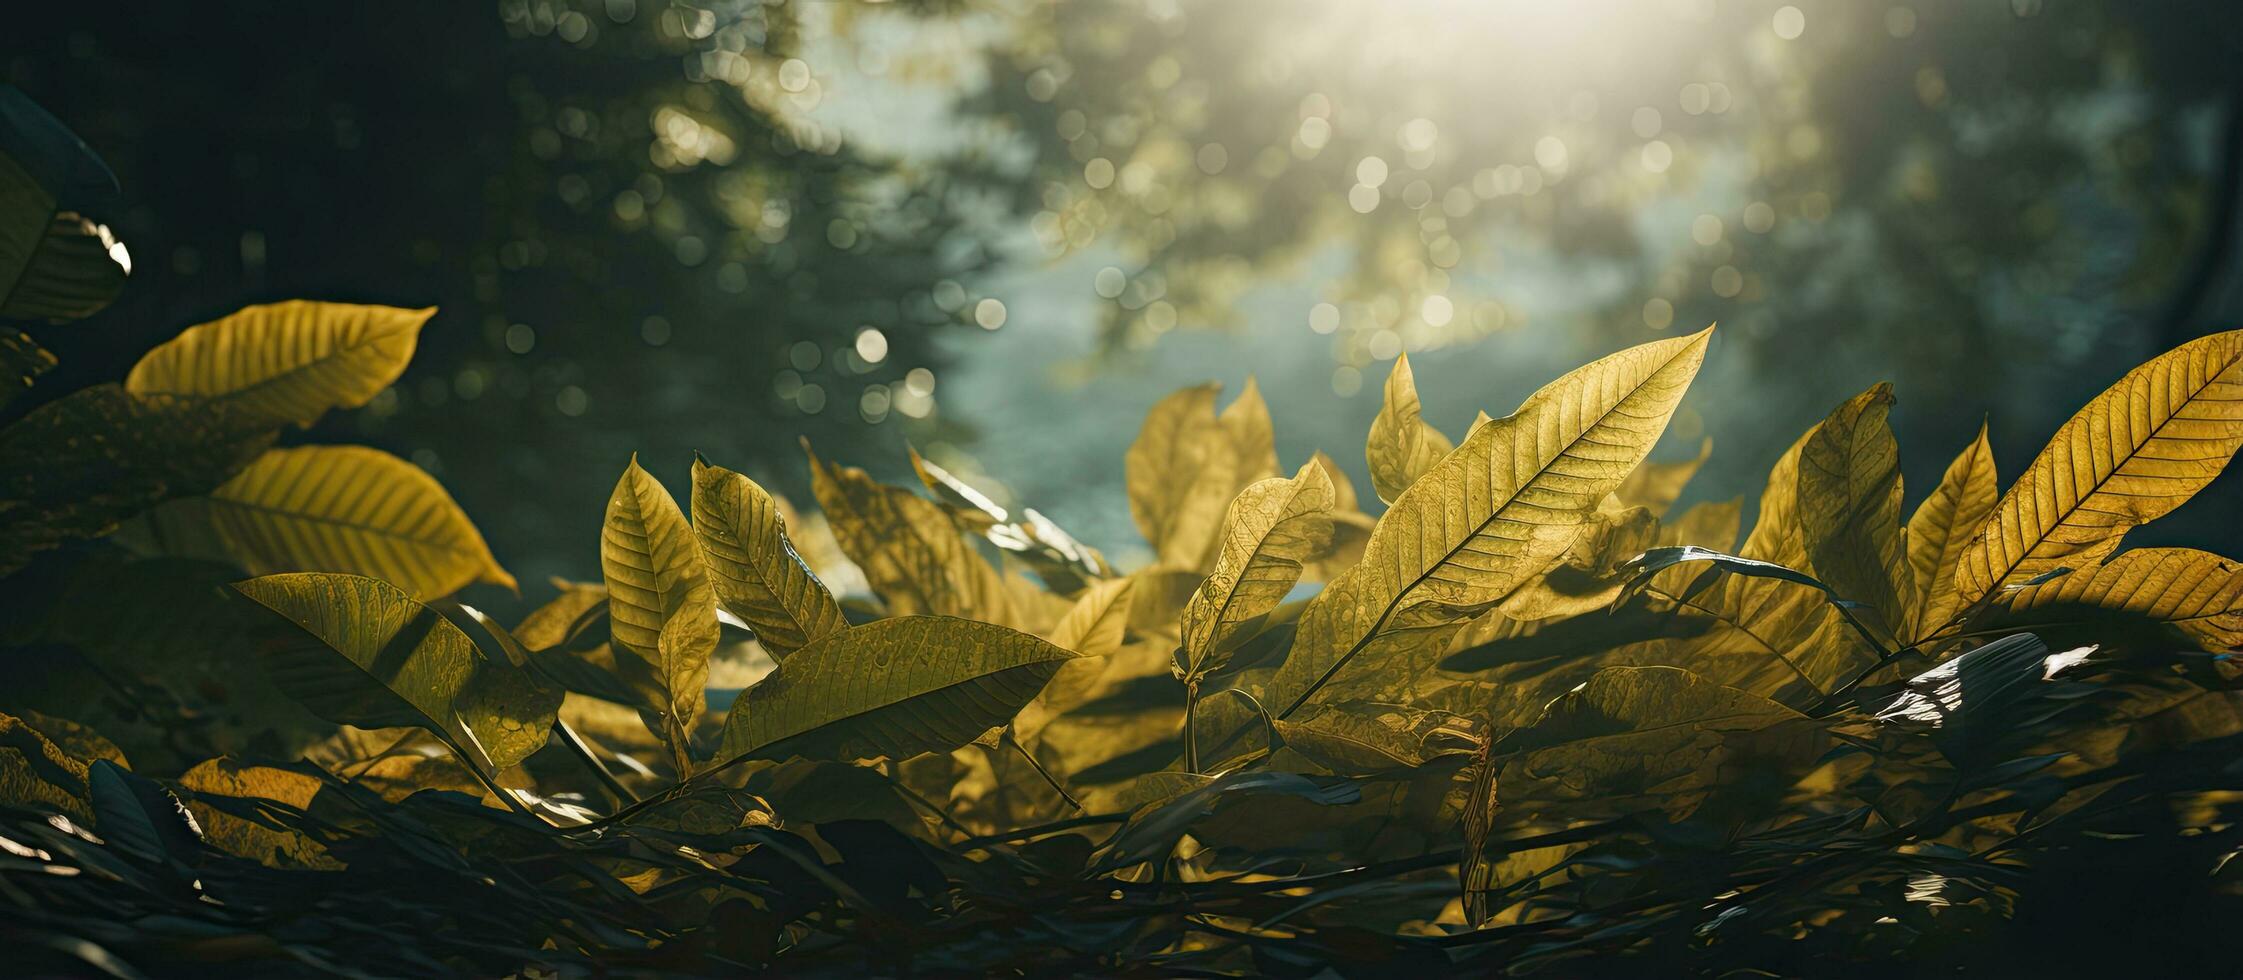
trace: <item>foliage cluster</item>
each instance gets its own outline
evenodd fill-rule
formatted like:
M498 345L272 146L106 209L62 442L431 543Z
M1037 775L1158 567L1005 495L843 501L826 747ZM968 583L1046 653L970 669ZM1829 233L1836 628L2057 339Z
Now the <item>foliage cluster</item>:
M1568 373L1455 440L1422 420L1407 360L1396 361L1366 447L1379 514L1321 453L1284 474L1260 394L1189 387L1155 405L1126 457L1130 513L1157 558L1124 573L1033 509L1010 510L916 456L923 493L808 454L820 526L745 476L697 458L684 505L634 459L616 482L599 534L600 583L573 583L512 627L453 598L470 581L513 584L461 510L426 472L366 447L272 446L283 431L368 400L403 371L428 312L300 301L245 309L149 351L122 383L73 392L0 434L0 564L51 571L6 596L0 755L0 927L37 966L125 975L252 967L319 973L786 973L1701 969L1844 973L1907 957L1924 966L2016 966L2020 939L2071 925L2046 904L2087 861L2155 869L2195 923L2234 909L2238 715L2229 653L2243 638L2243 569L2210 553L2120 543L2203 488L2243 444L2243 331L2200 338L2144 364L2083 407L2003 492L1982 434L1907 514L1883 384L1842 402L1776 461L1744 540L1742 500L1675 507L1711 449L1682 462L1646 462L1713 343L1712 329L1623 350ZM0 213L0 247L21 227L77 235L51 193ZM38 269L41 246L0 253L0 271ZM866 594L828 587L853 565Z

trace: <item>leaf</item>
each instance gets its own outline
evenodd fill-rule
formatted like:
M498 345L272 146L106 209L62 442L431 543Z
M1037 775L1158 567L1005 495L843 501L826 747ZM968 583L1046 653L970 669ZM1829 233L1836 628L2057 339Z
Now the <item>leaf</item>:
M1704 502L1692 506L1675 519L1662 522L1657 539L1658 546L1694 545L1717 551L1729 551L1735 549L1741 523L1742 497L1728 500Z
M1105 580L1091 585L1045 637L1051 644L1079 655L1063 664L1043 689L1013 720L1014 738L1032 749L1037 738L1054 717L1088 701L1110 665L1106 659L1122 647L1130 617L1135 578Z
M2171 511L2209 483L2243 444L2243 330L2201 337L2135 368L2067 421L1997 504L1965 550L1954 576L1959 603L1969 606L2002 588L2064 566L2080 568L2113 551L2126 531Z
M320 777L307 772L250 763L230 758L213 758L198 764L179 777L179 785L189 793L185 804L203 829L205 841L220 850L273 867L334 871L345 867L324 846L299 831L274 828L211 803L205 797L223 797L244 800L271 800L300 811L311 811L313 800L325 786Z
M1332 582L1304 611L1291 654L1271 682L1270 701L1284 718L1347 668L1368 676L1416 672L1391 661L1430 665L1445 643L1402 643L1359 665L1352 662L1379 638L1457 622L1499 600L1564 554L1585 520L1648 452L1697 371L1712 333L1708 332L1634 347L1571 372L1535 393L1512 416L1485 424L1395 501L1372 534L1361 563Z
M560 703L561 693L538 684L525 672L481 656L470 636L395 586L371 577L334 573L286 573L234 583L235 590L292 622L302 632L266 645L261 655L277 686L323 719L362 728L417 727L446 737L480 763L495 770L515 765L544 745Z
M0 712L0 803L19 807L52 809L87 821L93 814L87 800L87 764L71 757L42 733L14 715Z
M1647 508L1655 517L1663 517L1709 458L1713 447L1713 440L1709 436L1703 438L1697 455L1692 459L1663 463L1646 461L1638 466L1614 493L1623 506Z
M1744 558L1693 546L1683 546L1652 549L1627 562L1623 569L1630 574L1629 588L1618 599L1623 601L1662 572L1687 563L1705 562L1724 572L1751 577L1784 581L1818 590L1833 600L1842 600L1842 596L1826 584L1810 575L1777 563Z
M1954 575L1962 555L1998 501L1999 485L1986 425L1982 424L1976 437L1947 468L1940 483L1909 518L1906 531L1908 559L1918 598L1909 639L1923 639L1942 627L1961 609Z
M1387 704L1349 702L1312 705L1289 720L1272 721L1285 751L1315 764L1317 772L1341 775L1363 775L1418 767L1433 755L1469 751L1468 747L1432 745L1436 733L1447 726L1467 740L1462 720L1441 712L1420 710Z
M416 348L418 333L436 309L409 310L390 307L293 300L280 303L248 307L219 320L193 327L143 356L126 377L125 388L135 394L223 400L256 418L307 426L330 409L361 406L397 379Z
M1810 720L1773 701L1711 682L1678 667L1621 667L1601 669L1577 688L1552 701L1538 720L1504 740L1495 789L1499 807L1511 808L1574 803L1592 812L1621 812L1652 805L1677 818L1690 814L1713 792L1745 782L1729 774L1735 769L1765 764L1774 775L1811 760L1820 750Z
M771 675L745 693L726 721L722 757L751 756L782 759L792 754L815 760L906 759L923 753L953 750L1016 715L1075 654L1039 638L1000 626L945 617L914 616L885 619L850 628L795 652Z
M1197 589L1183 611L1181 628L1187 677L1193 681L1220 667L1220 657L1248 624L1279 605L1301 576L1304 562L1322 549L1330 534L1333 487L1323 469L1311 461L1291 479L1265 479L1244 489L1229 507L1224 523L1222 548L1213 572Z
M29 335L13 327L0 325L0 411L4 411L14 399L30 389L36 378L52 368L57 363L54 355L38 345Z
M1717 576L1691 580L1670 574L1655 578L1644 592L1678 621L1668 629L1676 638L1655 641L1648 655L1663 663L1684 664L1712 681L1793 705L1817 703L1878 659L1879 651L1862 640L1843 619L1815 578L1816 592L1770 581L1768 576ZM1754 528L1737 556L1807 575L1811 568L1800 520L1801 461L1809 444L1825 438L1821 422L1801 435L1770 470Z
M1316 581L1328 581L1359 562L1375 520L1361 512L1355 490L1349 478L1328 455L1319 450L1312 454L1311 462L1324 471L1334 488L1334 500L1332 510L1332 534L1326 548L1304 570L1304 577Z
M742 474L707 464L697 456L693 467L692 522L713 587L722 606L747 624L775 660L846 626L839 606L795 551L773 497Z
M1543 575L1524 584L1502 600L1497 609L1506 616L1526 621L1580 615L1611 605L1628 578L1624 565L1650 547L1656 539L1659 524L1647 508L1638 506L1619 510L1605 509L1591 515L1559 561Z
M1421 405L1406 353L1398 356L1385 384L1382 405L1370 428L1365 452L1374 487L1381 500L1391 503L1454 448L1449 439L1421 418Z
M87 220L77 212L94 211L112 213L118 208L116 179L86 143L14 86L0 85L0 318L71 320L97 312L114 297L129 269L129 258L102 226Z
M174 502L151 515L159 541L189 539L214 531L218 552L255 575L294 571L344 572L385 579L426 600L448 595L477 580L515 589L515 579L498 564L476 527L437 481L411 462L364 446L303 446L269 450L206 497Z
M1032 508L1022 508L1019 521L1012 520L1006 510L977 489L907 446L907 453L920 480L949 511L961 527L973 531L1005 551L1018 555L1052 590L1071 595L1079 591L1090 581L1114 574L1101 554L1074 538L1060 526Z
M1810 568L1841 597L1868 606L1862 617L1878 625L1888 637L1904 632L1914 586L1901 529L1902 483L1898 463L1898 449L1886 420L1893 401L1890 385L1881 383L1836 408L1802 448L1798 470L1797 514Z
M861 568L873 588L888 603L892 615L945 615L1015 626L1022 621L1004 578L978 551L943 506L902 488L880 484L859 468L829 464L804 445L811 464L813 490L844 553Z
M261 453L274 436L273 428L221 406L180 404L177 400L137 397L112 383L83 389L41 406L0 432L0 576L17 571L37 553L69 541L110 533L122 522L164 501L210 492Z
M0 318L57 322L81 319L105 309L121 291L132 269L129 253L107 227L69 209L56 212L11 290L0 291Z
M668 491L638 464L634 455L607 504L602 533L601 564L608 593L611 637L619 649L618 668L638 696L637 706L657 716L658 730L682 770L694 723L704 707L708 660L719 639L715 597L693 531Z
M1255 383L1250 378L1243 392L1218 417L1213 408L1220 386L1212 383L1180 390L1155 403L1124 460L1133 519L1163 567L1200 572L1212 564L1219 541L1219 525L1226 505L1245 485L1277 474L1271 422Z
M2124 551L2094 569L2074 572L2039 585L2022 588L2008 597L2008 611L1998 618L2003 624L2029 626L2138 617L2170 624L2216 653L2243 647L2243 566L2217 555L2187 548L2143 548Z

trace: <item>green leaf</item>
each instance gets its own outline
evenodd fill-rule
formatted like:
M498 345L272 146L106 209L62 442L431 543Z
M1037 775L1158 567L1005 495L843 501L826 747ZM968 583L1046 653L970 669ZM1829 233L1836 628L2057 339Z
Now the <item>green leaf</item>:
M325 720L364 728L419 727L446 737L482 765L496 770L517 764L544 745L561 701L561 691L541 685L522 670L482 657L469 635L392 584L364 576L330 573L288 573L235 582L234 588L301 629L264 647L261 657L278 687Z
M724 608L747 624L775 660L846 626L839 604L795 551L773 497L742 474L707 464L697 456L693 467L692 522L711 581Z
M100 310L117 294L130 268L130 258L104 227L78 213L91 210L112 213L117 206L115 177L84 141L13 86L0 84L0 318L59 320L82 318Z
M743 694L726 721L723 757L755 756L782 759L790 755L822 760L900 759L956 748L1014 717L1075 654L1041 639L1000 626L951 618L914 616L886 619L850 628L795 652L775 672Z
M221 405L191 404L172 399L138 397L111 383L84 389L41 406L0 433L0 530L0 576L18 570L37 553L69 541L107 534L123 521L166 501L210 492L259 455L275 435L272 426Z

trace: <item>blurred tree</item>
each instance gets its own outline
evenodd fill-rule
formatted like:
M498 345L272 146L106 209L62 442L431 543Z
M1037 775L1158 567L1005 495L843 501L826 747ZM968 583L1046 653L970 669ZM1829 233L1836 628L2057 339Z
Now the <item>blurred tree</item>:
M897 447L896 422L932 427L932 333L972 313L964 281L991 260L977 238L958 231L989 171L971 152L920 167L860 152L804 113L819 96L793 49L803 42L791 8L749 5L727 16L648 0L508 1L492 5L430 2L365 5L169 5L131 10L51 3L0 36L0 70L83 135L116 169L130 209L107 219L139 257L139 273L109 312L69 328L32 331L63 362L13 413L88 382L117 377L138 353L180 328L251 302L298 296L442 307L411 373L366 411L325 423L404 451L441 476L524 579L583 570L608 487L634 448L663 476L680 479L694 449L792 486L796 437Z

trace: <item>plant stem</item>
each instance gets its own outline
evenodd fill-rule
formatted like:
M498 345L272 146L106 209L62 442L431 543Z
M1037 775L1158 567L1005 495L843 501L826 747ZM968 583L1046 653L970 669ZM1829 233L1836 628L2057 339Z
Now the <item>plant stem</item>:
M1185 706L1184 729L1185 764L1186 772L1196 774L1200 772L1200 762L1196 737L1197 725L1198 678L1194 678L1187 685L1187 696Z
M637 803L641 799L621 783L598 758L587 741L563 720L556 718L552 726L553 734L581 761L603 787L621 804Z
M1087 812L1081 803L1051 774L1034 757L1025 747L1014 738L1011 730L1008 726L1000 737L1003 742L1010 744L1047 783L1078 813Z

